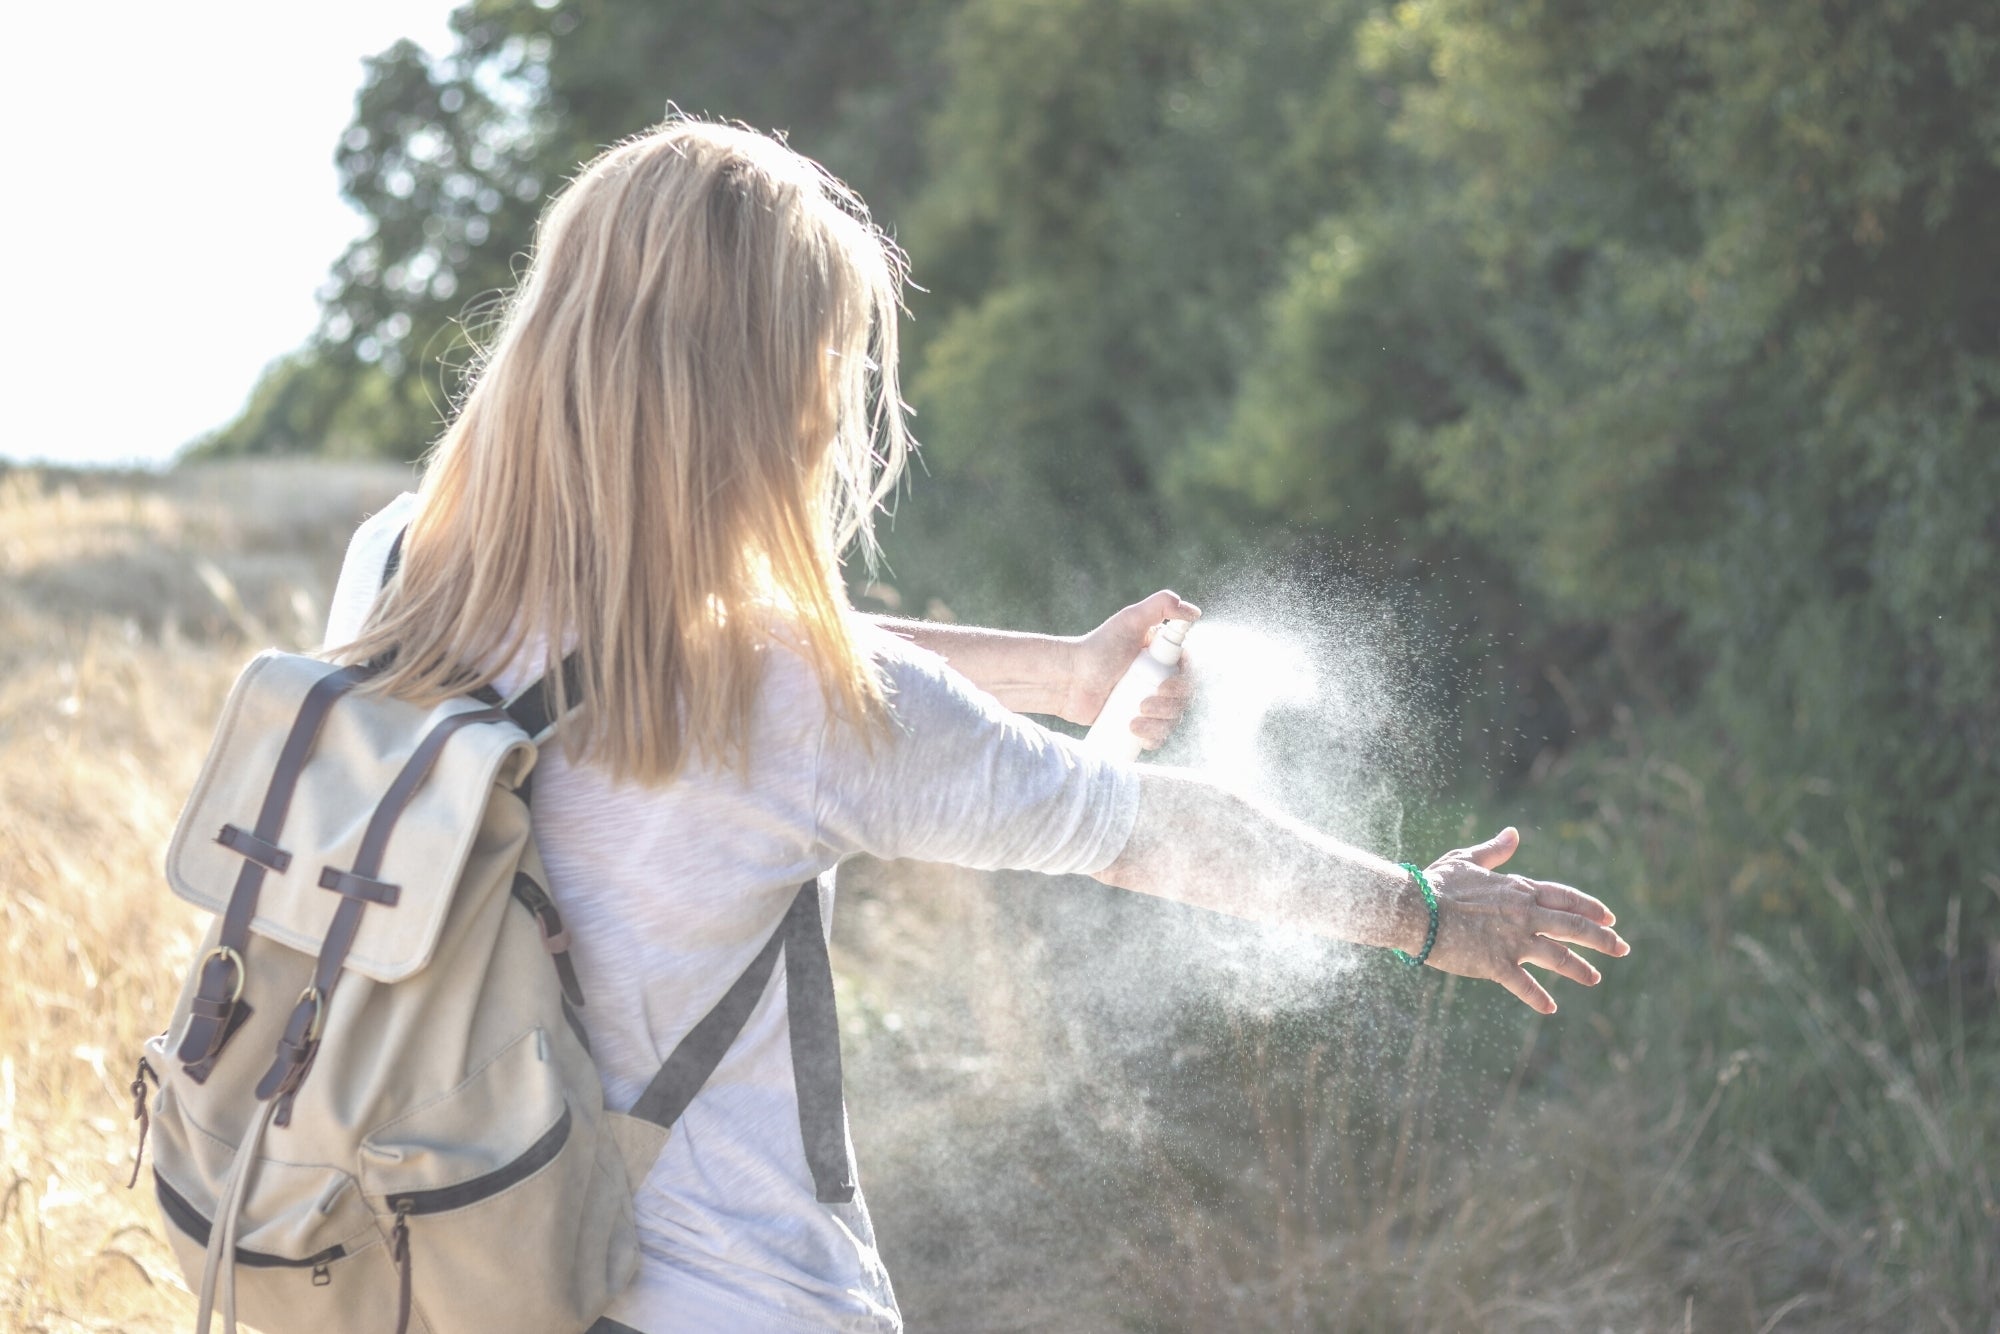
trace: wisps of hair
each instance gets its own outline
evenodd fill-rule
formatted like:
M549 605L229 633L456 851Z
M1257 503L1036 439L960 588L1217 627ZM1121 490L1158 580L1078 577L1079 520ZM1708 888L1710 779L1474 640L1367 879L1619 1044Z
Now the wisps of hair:
M530 266L456 416L432 452L398 578L342 660L394 657L375 688L428 703L485 683L523 653L539 653L554 684L566 648L579 652L584 725L563 731L568 752L636 782L665 783L695 757L744 764L764 651L776 634L814 667L831 712L866 732L882 715L881 683L856 641L839 558L852 545L874 564L873 516L893 489L911 447L897 376L897 322L906 261L849 188L784 144L742 128L679 117L603 152L563 189L542 217Z

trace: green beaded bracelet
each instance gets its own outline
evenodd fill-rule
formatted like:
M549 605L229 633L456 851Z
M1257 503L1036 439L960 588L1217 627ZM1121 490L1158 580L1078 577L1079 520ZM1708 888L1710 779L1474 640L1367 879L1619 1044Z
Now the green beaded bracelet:
M1423 871L1414 864L1401 863L1402 868L1410 872L1423 894L1427 906L1429 919L1427 932L1421 953L1413 957L1400 949L1393 951L1403 962L1412 967L1421 967L1426 961L1435 943L1439 920L1439 910L1437 898Z

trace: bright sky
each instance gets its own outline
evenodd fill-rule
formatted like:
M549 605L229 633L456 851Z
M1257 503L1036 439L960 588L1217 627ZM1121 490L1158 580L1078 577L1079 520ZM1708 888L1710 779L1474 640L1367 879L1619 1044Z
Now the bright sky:
M236 415L263 366L302 342L317 324L316 291L361 221L340 197L332 157L362 78L362 59L407 36L435 52L449 50L451 0L344 0L331 4L276 3L272 0L199 0L183 6L135 0L88 4L44 0L9 10L9 70L0 84L0 123L9 127L0 167L0 249L8 268L0 324L0 459L164 463L179 446Z

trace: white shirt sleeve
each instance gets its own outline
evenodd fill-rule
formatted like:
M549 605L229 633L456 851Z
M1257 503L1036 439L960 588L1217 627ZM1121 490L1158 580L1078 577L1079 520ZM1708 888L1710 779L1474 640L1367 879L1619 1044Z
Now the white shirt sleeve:
M874 630L876 653L888 686L891 725L869 751L847 725L829 721L822 743L814 800L819 839L839 857L861 851L884 859L911 858L981 869L1021 869L1051 873L1094 872L1110 864L1122 851L1136 820L1139 786L1137 771L1008 711L937 656L885 631Z
M395 538L415 515L420 497L413 493L404 493L363 523L352 538L330 604L324 647L329 650L348 644L357 637L380 590L382 572Z

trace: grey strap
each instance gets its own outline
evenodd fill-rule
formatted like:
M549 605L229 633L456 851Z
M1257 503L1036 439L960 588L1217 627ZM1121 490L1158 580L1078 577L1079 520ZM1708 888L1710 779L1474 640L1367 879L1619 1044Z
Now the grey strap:
M528 736L539 744L553 728L557 720L548 677L541 677L506 703L505 708L510 717ZM565 656L561 664L565 700L569 710L574 711L582 696L582 669L579 655L574 651Z
M278 1098L277 1125L288 1125L292 1100L312 1065L325 1012L359 928L363 911L370 902L394 907L400 887L378 881L391 832L433 769L446 743L455 732L469 725L508 721L505 712L494 708L453 713L432 727L402 767L372 815L350 869L324 868L319 884L341 894L341 900L323 937L312 982L298 1001L277 1046L276 1058L255 1091L258 1099Z
M849 1203L856 1190L847 1153L837 1015L815 880L804 882L776 931L714 1007L684 1036L630 1112L661 1127L672 1127L705 1084L741 1032L766 988L781 951L786 959L788 1021L803 1144L817 1199L823 1203Z
M841 1057L836 1005L816 882L808 882L795 901L784 925L789 1035L801 1129L807 1158L814 1177L817 1199L823 1203L850 1203L855 1193L854 1175L847 1155Z

